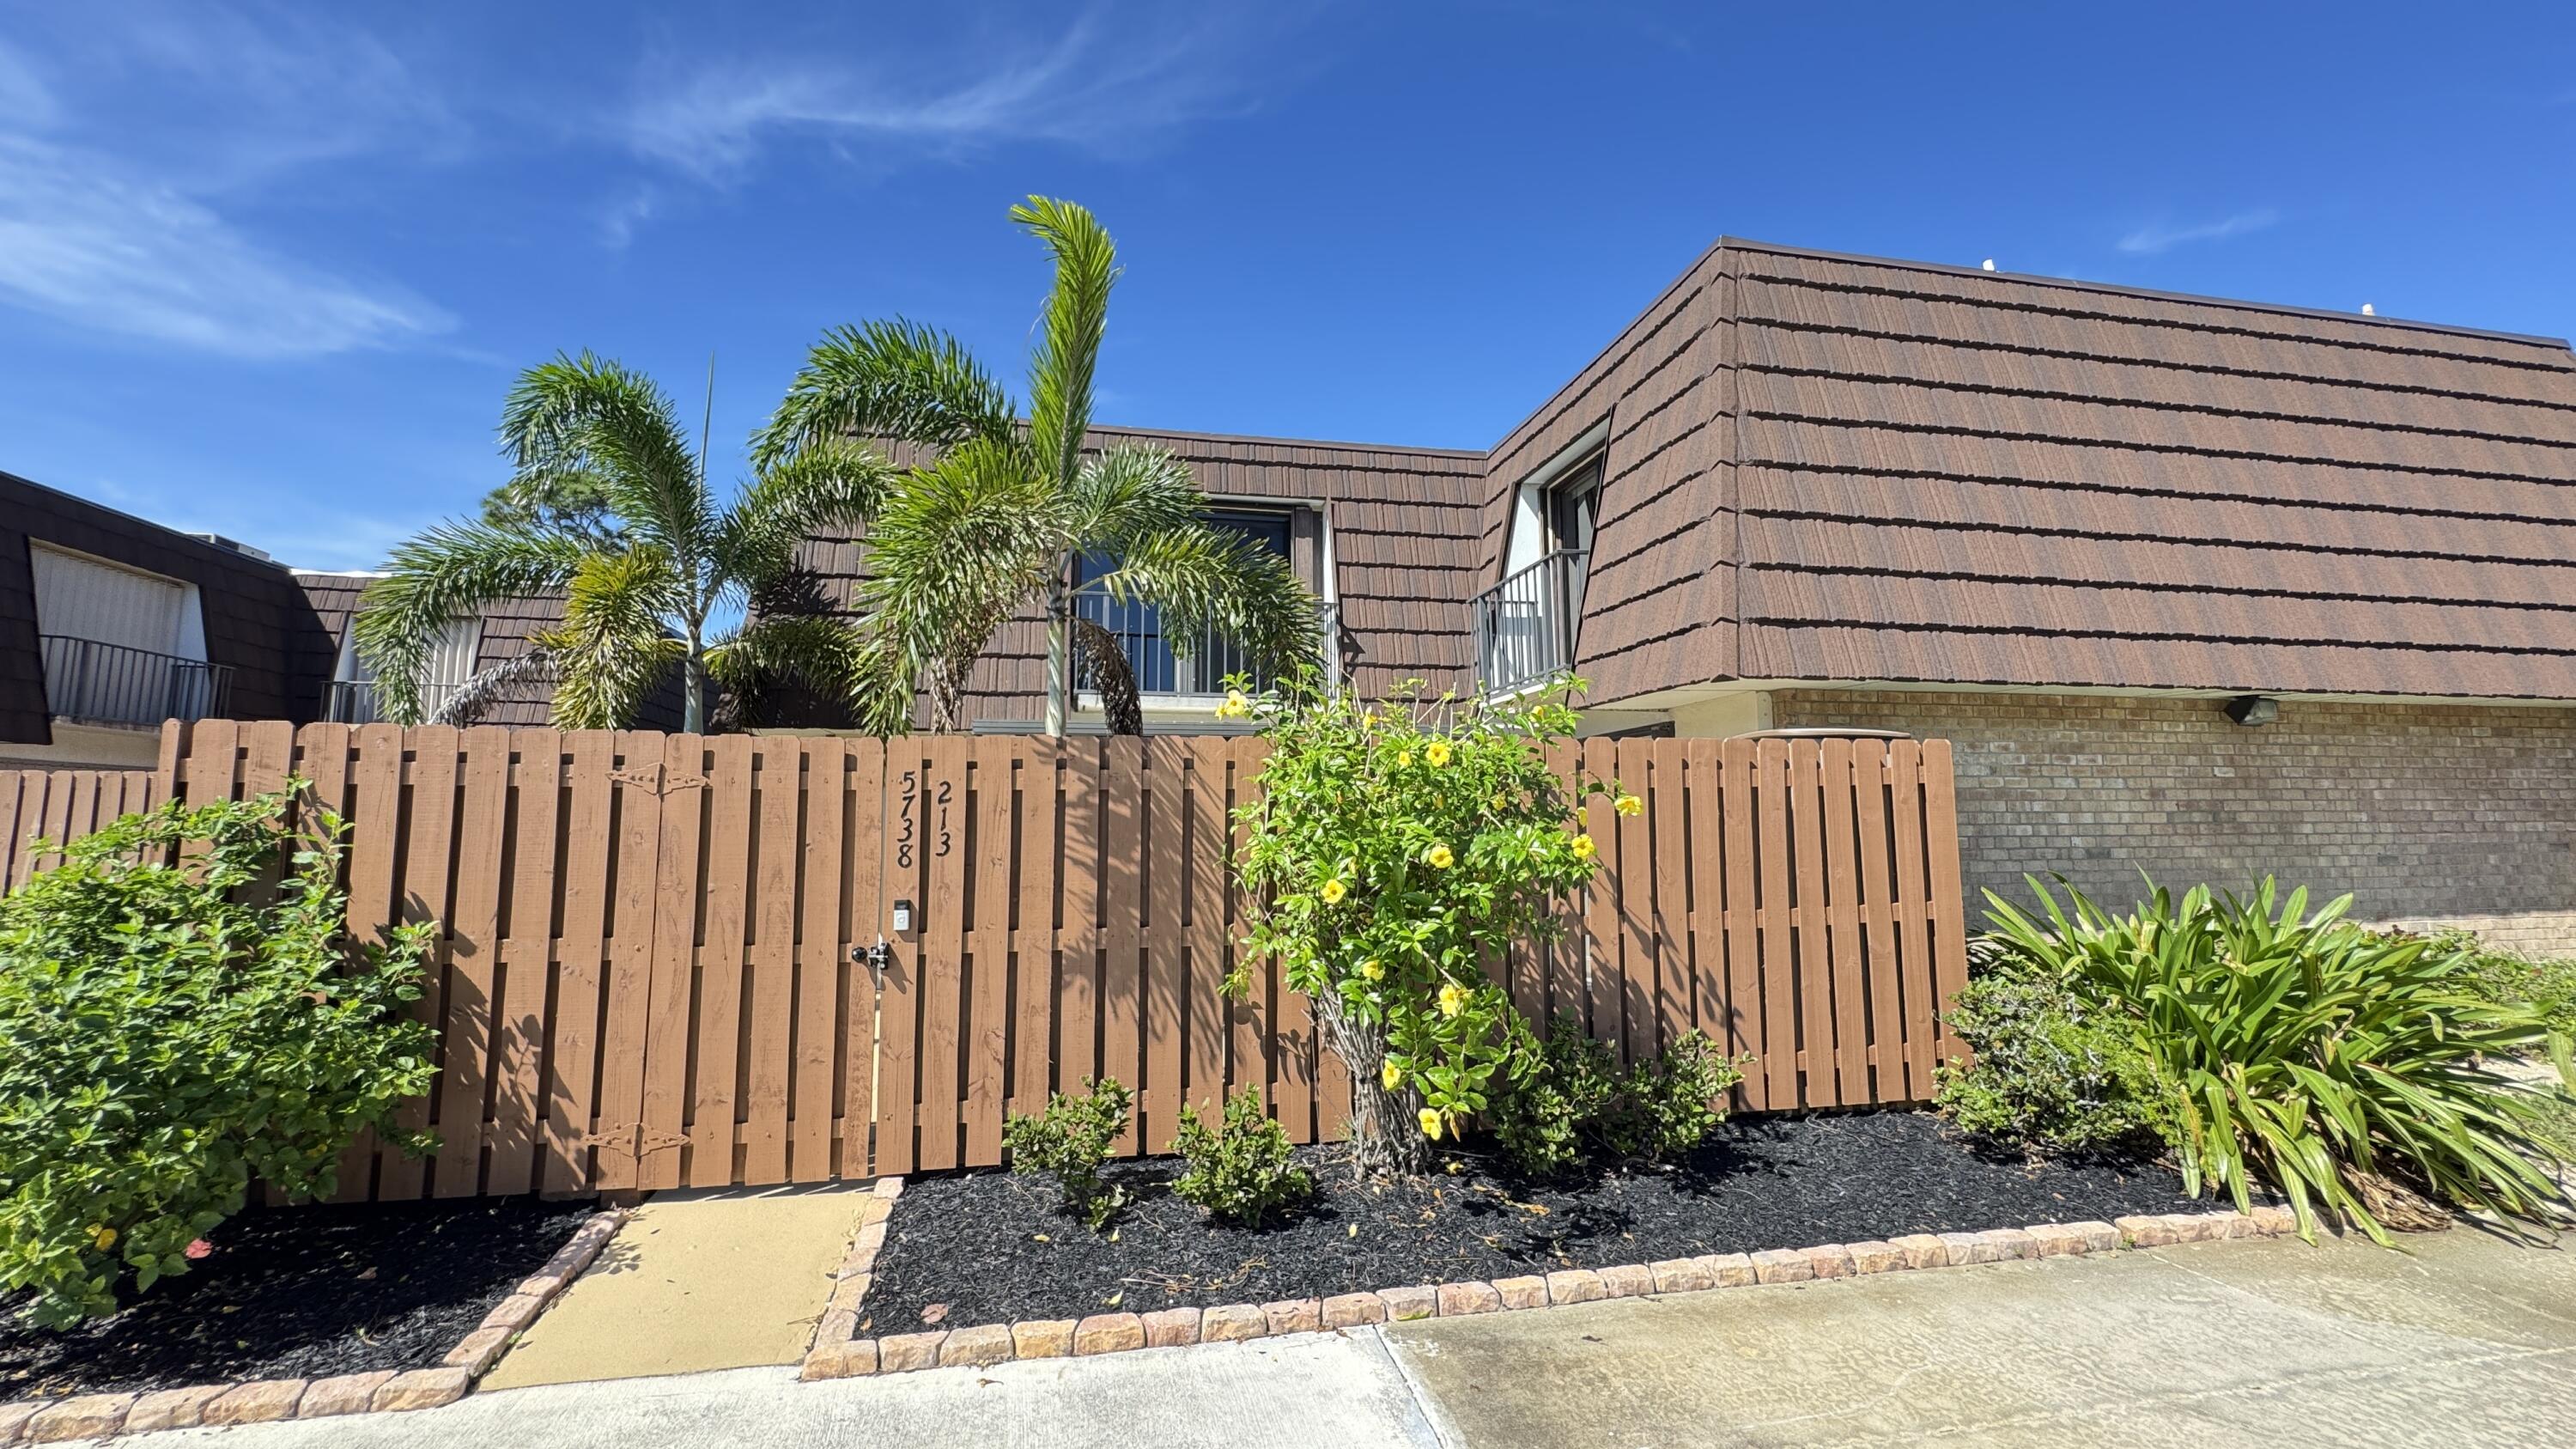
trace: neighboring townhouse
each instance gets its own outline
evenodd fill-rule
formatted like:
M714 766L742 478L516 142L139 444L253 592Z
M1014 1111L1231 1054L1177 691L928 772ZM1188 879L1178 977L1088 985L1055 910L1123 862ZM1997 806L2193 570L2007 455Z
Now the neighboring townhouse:
M2576 364L2565 341L1728 241L1711 249L1548 402L1485 453L1097 429L1096 441L1163 441L1248 528L1284 518L1284 546L1335 616L1334 657L1352 686L1373 696L1411 675L1444 689L1517 688L1569 668L1590 681L1588 728L1712 738L1767 729L1895 729L1957 742L1968 883L2019 892L2023 872L2059 872L2114 902L2133 898L2141 868L2176 884L2261 874L2358 896L2366 919L2461 921L2511 946L2576 951ZM1043 708L1043 635L1034 618L1015 623L976 675L981 729L1028 730ZM1151 618L1116 620L1144 644L1151 728L1207 730L1208 674L1156 661ZM861 548L839 537L809 551L832 597L845 602Z
M0 767L141 768L155 763L160 725L168 719L374 720L373 686L350 646L346 622L369 575L299 573L232 539L184 533L0 472ZM427 694L437 700L483 668L525 652L530 634L561 617L560 598L513 600L450 629L432 668ZM481 717L488 724L542 724L549 691L534 682L512 685Z

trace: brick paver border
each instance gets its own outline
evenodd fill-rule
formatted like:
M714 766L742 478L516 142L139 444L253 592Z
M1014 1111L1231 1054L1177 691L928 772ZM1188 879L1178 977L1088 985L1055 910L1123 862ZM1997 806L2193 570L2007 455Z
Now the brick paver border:
M1248 1339L1383 1323L1550 1307L1622 1297L1708 1291L1759 1284L1797 1283L1875 1273L2085 1255L2193 1242L2292 1234L2297 1220L2286 1206L2257 1206L2249 1215L2226 1211L2169 1214L1969 1232L1909 1235L1889 1240L1734 1253L1480 1281L1406 1286L1330 1297L976 1326L866 1338L856 1337L857 1309L869 1285L902 1179L881 1178L802 1368L801 1378L815 1380Z
M433 1368L404 1371L383 1370L311 1380L268 1380L0 1404L0 1446L102 1439L118 1435L206 1425L225 1425L437 1407L461 1399L558 1295L592 1263L629 1216L623 1208L595 1213L535 1274L526 1278Z

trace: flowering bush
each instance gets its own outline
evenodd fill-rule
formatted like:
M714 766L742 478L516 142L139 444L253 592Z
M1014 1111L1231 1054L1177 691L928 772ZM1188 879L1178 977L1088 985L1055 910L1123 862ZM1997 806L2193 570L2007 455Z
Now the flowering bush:
M430 1028L408 1017L431 927L401 927L384 948L350 943L338 878L337 819L318 811L324 842L304 840L286 826L289 792L186 809L176 804L121 819L65 849L65 861L0 902L0 1294L25 1290L27 1316L47 1328L113 1312L127 1274L138 1291L208 1255L207 1232L242 1207L254 1177L292 1198L331 1192L339 1153L363 1126L415 1152L430 1142L393 1124L396 1105L427 1090L432 1078ZM181 842L203 842L186 865L168 864Z
M1503 1074L1534 1053L1534 1038L1486 969L1515 943L1543 939L1556 929L1548 897L1582 887L1597 871L1593 844L1576 817L1583 799L1608 792L1628 814L1643 807L1605 781L1559 778L1545 760L1545 746L1571 733L1576 715L1563 701L1571 685L1488 705L1403 695L1372 707L1322 693L1309 676L1257 701L1233 694L1227 705L1260 720L1273 746L1255 799L1237 812L1246 833L1237 868L1257 903L1246 962L1276 957L1290 986L1313 999L1325 1041L1348 1063L1355 1084L1352 1135L1363 1170L1421 1171L1429 1162L1429 1143L1455 1135L1493 1100Z

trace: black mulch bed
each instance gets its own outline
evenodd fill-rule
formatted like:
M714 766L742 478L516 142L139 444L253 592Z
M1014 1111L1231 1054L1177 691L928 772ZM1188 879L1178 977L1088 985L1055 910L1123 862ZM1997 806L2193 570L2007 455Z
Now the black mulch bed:
M19 1316L20 1298L0 1296L0 1400L81 1392L136 1391L269 1378L318 1378L348 1373L433 1366L522 1280L535 1271L596 1211L596 1204L515 1198L423 1203L255 1208L222 1225L210 1238L216 1251L185 1275L164 1280L113 1317L59 1333L34 1329Z
M1217 1227L1163 1186L1176 1169L1165 1160L1109 1168L1137 1194L1108 1238L1059 1213L1052 1177L988 1171L911 1179L899 1200L863 1311L862 1335L1128 1311L1316 1297L1404 1285L1493 1278L1711 1254L2193 1209L2171 1170L2147 1161L2033 1164L1976 1150L1930 1114L1879 1112L1730 1121L1684 1163L1557 1186L1532 1186L1492 1174L1484 1160L1458 1155L1459 1171L1416 1186L1354 1184L1335 1147L1300 1150L1322 1191L1301 1217L1259 1231Z

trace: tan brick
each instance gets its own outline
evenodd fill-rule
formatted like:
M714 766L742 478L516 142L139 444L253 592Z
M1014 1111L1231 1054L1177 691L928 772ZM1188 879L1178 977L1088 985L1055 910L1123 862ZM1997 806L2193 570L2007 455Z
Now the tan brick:
M931 1331L881 1337L877 1340L880 1373L894 1373L927 1369L937 1366L941 1346L946 1336L945 1332Z
M1946 1246L1941 1237L1927 1233L1900 1235L1889 1242L1903 1255L1907 1267L1913 1269L1935 1268L1949 1265Z
M1871 1274L1905 1269L1909 1266L1904 1253L1891 1243L1881 1240L1869 1240L1846 1245L1854 1273Z
M119 1431L137 1397L130 1393L84 1395L57 1401L39 1409L26 1419L21 1432L26 1443L49 1443L108 1437Z
M1608 1296L1599 1272L1583 1269L1552 1271L1545 1276L1551 1304L1559 1305L1602 1300Z
M861 1271L837 1278L827 1304L829 1310L856 1312L862 1307L865 1297L874 1282L872 1273Z
M807 1355L800 1370L800 1378L810 1381L874 1375L878 1370L878 1345L875 1339L861 1339L818 1346Z
M201 1423L204 1406L225 1391L229 1385L201 1385L141 1394L126 1415L123 1433L136 1434L197 1426ZM8 1433L0 1429L0 1446L11 1442ZM5 1422L6 1414L0 1414L0 1422Z
M1147 1345L1151 1347L1185 1346L1200 1341L1202 1311L1195 1307L1174 1307L1141 1314ZM1067 1324L1068 1334L1073 1325Z
M2297 1233L2297 1218L2295 1210L2287 1205L2257 1205L2252 1211L2252 1219L2258 1230L2271 1235L2284 1236Z
M812 1341L817 1344L837 1343L850 1340L857 1335L858 1314L854 1308L828 1307L819 1321Z
M395 1377L395 1370L381 1370L313 1380L297 1405L296 1416L307 1419L338 1416L370 1411L375 1394Z
M375 1411L407 1411L433 1408L456 1402L466 1395L472 1384L472 1376L461 1368L439 1367L399 1373L376 1393L372 1406Z
M1258 1305L1236 1304L1206 1308L1202 1314L1200 1337L1203 1342L1247 1341L1266 1336L1269 1332L1267 1315Z
M1272 1335L1319 1331L1321 1327L1321 1300L1314 1298L1268 1301L1262 1307Z
M1023 1360L1067 1357L1072 1355L1077 1321L1068 1319L1023 1321L1009 1326L1014 1356ZM1190 1315L1193 1335L1195 1331L1195 1310L1168 1310L1144 1316L1149 1344L1157 1341L1152 1336L1156 1320L1177 1313Z
M904 1187L904 1179L899 1175L879 1178L872 1188L876 1196L891 1200L899 1197Z
M2164 1215L2132 1215L2115 1218L2115 1225L2129 1245L2140 1248L2162 1246L2178 1241L2171 1222Z
M1995 1248L2002 1259L2025 1259L2039 1256L2037 1242L2027 1230L2019 1228L1989 1229L1979 1234L1980 1239Z
M1848 1248L1838 1243L1812 1246L1802 1250L1815 1279L1831 1279L1851 1276L1857 1271Z
M1699 1259L1671 1259L1649 1264L1657 1293L1680 1293L1706 1290L1715 1286L1713 1277Z
M1988 1240L1982 1232L1946 1232L1939 1235L1949 1264L1955 1266L2001 1262L2007 1255L2003 1243Z
M1491 1283L1480 1281L1467 1281L1440 1285L1437 1290L1437 1312L1440 1317L1456 1317L1500 1311L1503 1305L1500 1293Z
M1437 1311L1437 1288L1426 1285L1409 1285L1402 1287L1379 1290L1379 1296L1386 1307L1390 1321L1409 1321L1434 1317Z
M1322 1300L1322 1323L1325 1328L1344 1328L1387 1321L1387 1312L1383 1300L1375 1293L1363 1292L1336 1295Z
M1714 1283L1720 1287L1749 1286L1757 1281L1757 1275L1750 1255L1745 1253L1703 1255L1699 1260L1708 1271Z
M293 1417L308 1384L304 1379L257 1381L234 1386L208 1403L202 1412L201 1424L212 1426L270 1422Z
M1075 1355L1086 1356L1145 1347L1144 1327L1138 1315L1131 1313L1110 1313L1087 1316L1077 1324L1074 1345Z
M1493 1284L1506 1309L1528 1309L1548 1306L1549 1302L1546 1281L1542 1276L1523 1275L1493 1280Z
M940 1348L940 1363L944 1366L962 1366L981 1367L1012 1360L1016 1355L1011 1325L985 1324L951 1330Z
M887 1234L887 1225L882 1221L864 1225L858 1232L850 1256L852 1260L871 1263L882 1250Z
M1809 1281L1814 1277L1813 1264L1803 1250L1783 1249L1770 1249L1751 1254L1756 1281L1763 1284L1770 1284Z
M514 1336L512 1329L485 1326L470 1333L445 1356L443 1365L464 1368L472 1375L478 1377L489 1369L507 1350Z
M1653 1274L1646 1266L1633 1264L1602 1268L1598 1271L1607 1297L1645 1296L1653 1291Z
M2037 1256L2042 1258L2080 1255L2088 1251L2085 1232L2074 1225L2044 1223L2030 1225L2026 1230L2034 1242Z
M523 1331L533 1324L546 1305L546 1299L535 1295L513 1294L494 1307L483 1320L483 1327L501 1327L514 1333Z

